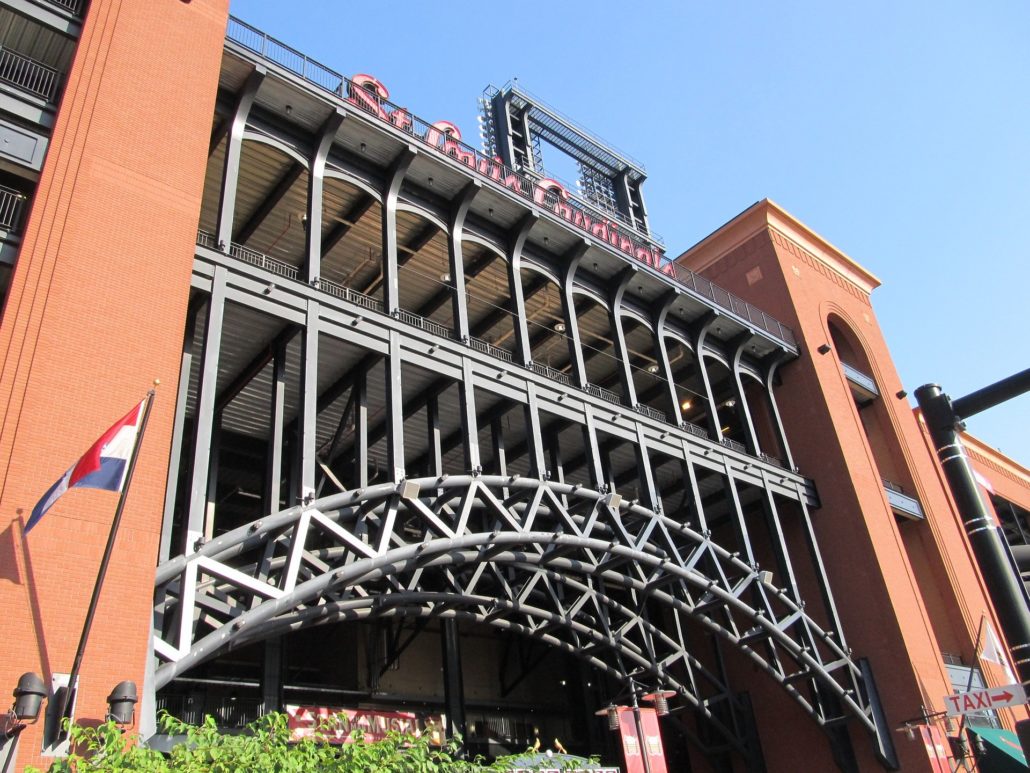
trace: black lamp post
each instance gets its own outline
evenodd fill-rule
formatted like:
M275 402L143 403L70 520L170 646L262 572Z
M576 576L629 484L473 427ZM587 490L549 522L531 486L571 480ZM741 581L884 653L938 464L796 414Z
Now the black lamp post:
M1020 578L1014 570L1003 536L992 514L988 512L977 486L973 471L959 433L964 429L963 419L1030 390L1030 368L953 402L936 384L927 384L918 388L915 394L970 543L984 578L1000 624L1011 649L1019 680L1024 684L1030 683L1030 600Z

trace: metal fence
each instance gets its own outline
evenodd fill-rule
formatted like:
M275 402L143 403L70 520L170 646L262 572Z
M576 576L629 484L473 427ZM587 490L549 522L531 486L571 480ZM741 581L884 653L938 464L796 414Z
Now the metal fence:
M637 412L656 420L666 422L668 422L668 416L663 412L645 404L638 404L634 407Z
M584 388L587 393L604 400L617 405L621 405L621 399L617 394L597 385L588 383Z
M17 190L0 186L0 229L10 232L17 233L20 229L25 206L26 196Z
M7 49L0 49L0 80L10 84L22 90L49 101L53 99L60 74L54 69L46 65Z

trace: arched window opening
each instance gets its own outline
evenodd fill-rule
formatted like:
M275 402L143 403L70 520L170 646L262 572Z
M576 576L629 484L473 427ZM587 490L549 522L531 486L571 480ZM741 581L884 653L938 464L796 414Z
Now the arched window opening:
M323 197L320 278L323 284L340 287L382 299L380 288L381 283L383 242L381 205L374 197L360 188L337 178L330 178L324 180Z
M666 336L665 343L672 375L675 398L683 421L687 422L707 432L709 407L699 363L693 351L680 340L671 336Z
M427 219L409 211L400 210L397 215L399 306L405 319L410 323L424 325L423 319L435 324L425 325L428 332L448 338L453 337L454 322L451 304L447 302L440 303L437 298L448 297L448 288L453 286L449 270L448 235L439 226Z
M575 302L574 308L578 324L583 359L588 383L600 388L620 399L624 398L620 375L621 365L617 358L609 315L607 308L589 296L582 294L574 294Z
M470 334L475 341L484 343L499 350L509 357L513 357L517 349L517 341L515 337L516 321L510 296L507 272L507 262L494 252L478 245L467 243L463 253L465 268L466 301L469 315Z
M705 355L704 360L710 381L716 412L714 427L718 429L722 439L745 448L747 440L745 423L739 405L735 382L729 367L716 357Z
M277 148L263 142L244 140L242 147L231 241L270 258L299 268L303 262L306 234L308 171L299 161ZM248 253L240 253L245 260Z
M573 378L571 340L564 321L561 292L559 286L543 273L523 267L520 274L526 311L527 325L532 361L556 372L549 374L555 378L559 373L571 383Z
M652 330L633 317L624 314L622 318L623 328L630 368L637 404L651 408L656 414L668 418L668 387Z
M742 378L744 397L757 436L759 453L782 460L783 450L770 402L770 397L761 381L751 374L744 372Z

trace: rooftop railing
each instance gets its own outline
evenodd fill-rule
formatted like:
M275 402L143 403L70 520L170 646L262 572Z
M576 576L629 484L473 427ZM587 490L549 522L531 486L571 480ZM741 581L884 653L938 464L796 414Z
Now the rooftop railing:
M26 200L24 193L0 185L0 230L17 233L20 229Z
M524 199L530 200L576 228L593 236L616 252L627 255L661 273L674 282L694 292L791 346L798 344L792 330L759 309L682 266L667 260L659 245L624 227L606 215L586 210L581 201L568 198L555 191L539 186L535 180L504 165L499 158L491 158L441 128L411 114L405 109L357 85L342 75L234 17L230 17L226 33L229 40L288 70L309 83L338 97L441 153L452 158L480 176L490 179Z

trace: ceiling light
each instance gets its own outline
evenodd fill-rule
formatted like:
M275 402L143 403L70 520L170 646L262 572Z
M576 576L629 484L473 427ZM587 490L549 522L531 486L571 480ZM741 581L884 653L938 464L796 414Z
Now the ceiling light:
M440 280L444 282L450 282L451 280L451 276L450 274L445 272L445 273L440 274Z
M692 407L692 401L689 399L683 400L680 406L682 411L689 411Z
M647 371L652 374L656 374L659 372L659 368L657 364L652 364L647 367Z
M566 325L562 322L556 322L553 327L554 331L558 333L566 333Z

